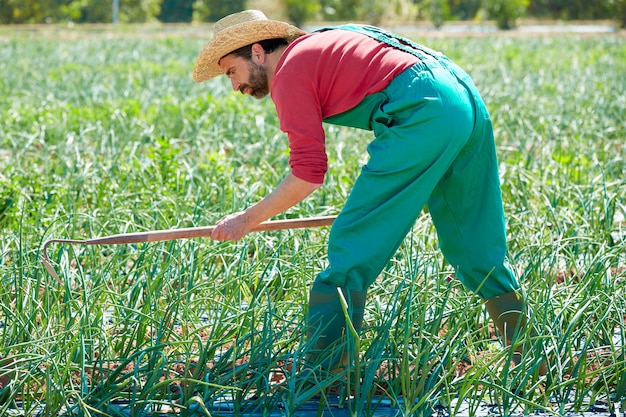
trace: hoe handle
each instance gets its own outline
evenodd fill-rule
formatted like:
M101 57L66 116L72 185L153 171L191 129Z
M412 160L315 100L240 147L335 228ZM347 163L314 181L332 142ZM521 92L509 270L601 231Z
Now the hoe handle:
M85 240L81 242L86 245L107 244L123 244L147 242L151 242L189 238L209 237L216 226L206 226L204 227L198 227L162 230L113 235ZM252 229L252 232L279 230L326 226L331 225L335 219L335 216L325 216L321 217L317 217L301 219L276 220L263 222Z
M209 237L216 226L206 226L204 227L196 227L121 234L113 235L85 240L59 239L52 239L45 242L42 249L43 253L42 262L49 273L55 278L60 281L49 260L47 253L47 247L53 243L63 243L87 245L126 244L172 240L190 238ZM275 220L263 222L252 229L253 232L328 226L332 224L336 217L333 215L300 219Z

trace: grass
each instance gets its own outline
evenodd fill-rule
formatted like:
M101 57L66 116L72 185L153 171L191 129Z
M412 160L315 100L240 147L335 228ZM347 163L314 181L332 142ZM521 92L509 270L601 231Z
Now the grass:
M270 103L230 94L226 79L194 86L189 74L203 41L173 36L155 39L138 36L108 38L106 34L61 40L16 36L0 42L0 224L0 381L0 414L6 415L19 403L27 414L41 408L49 416L73 412L85 415L116 415L119 402L131 402L133 415L174 406L181 415L214 415L217 403L227 397L236 411L248 406L260 412L282 407L289 416L308 394L298 387L293 366L304 354L303 321L309 284L324 266L327 228L251 234L239 243L218 243L203 239L119 246L52 246L49 253L64 285L49 277L39 259L43 241L53 238L85 238L128 232L212 224L225 214L245 207L271 191L287 172L287 145ZM464 404L474 411L489 403L502 415L540 410L561 414L583 411L598 401L612 407L626 398L625 150L626 124L626 44L623 38L611 35L590 37L513 38L509 37L417 39L445 52L471 72L492 113L497 137L510 246L509 259L529 298L535 335L525 335L535 350L520 368L508 367L508 352L500 349L479 299L450 277L453 272L438 252L436 236L426 211L369 294L365 327L361 332L350 388L358 401L344 403L355 414L372 415L381 397L389 399L407 415L423 415L440 406L454 413ZM364 160L369 133L327 126L330 170L325 187L283 216L300 217L338 213ZM546 354L551 369L547 377L537 376L537 359Z

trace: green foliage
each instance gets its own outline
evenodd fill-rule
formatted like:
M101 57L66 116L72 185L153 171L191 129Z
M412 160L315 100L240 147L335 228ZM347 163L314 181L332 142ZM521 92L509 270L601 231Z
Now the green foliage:
M242 11L246 8L245 6L246 0L231 0L227 1L219 0L196 0L194 7L194 20L214 22L229 14Z
M428 19L432 21L436 28L441 27L446 20L450 20L451 18L450 6L447 0L421 0L419 4L424 13L423 13Z
M389 5L388 3L377 0L361 0L361 19L362 19L374 25L379 25L381 24L386 12Z
M609 2L610 8L613 12L613 18L615 18L620 22L620 26L622 29L626 29L626 0L606 0Z
M470 20L474 19L481 8L483 0L451 0L447 2L449 6L450 10L450 14L454 19L463 20ZM540 0L533 0L538 1Z
M193 17L193 5L196 0L163 0L160 13L158 17L161 22L191 22Z
M0 0L0 23L55 23L71 21L83 23L96 23L103 22L110 23L112 19L112 6L110 1L78 0L66 0L62 1L50 0ZM139 23L154 20L159 14L162 0L122 0L120 4L119 17L121 22L132 22Z
M348 21L357 19L360 2L360 0L320 0L322 15L325 20L329 20Z
M161 4L162 0L120 0L119 13L119 21L126 23L142 23L152 21L156 19L160 12Z
M283 0L288 18L289 18L294 25L299 26L303 25L308 20L315 16L320 9L320 4L315 0Z
M330 21L364 21L373 24L381 24L385 18L392 17L400 17L404 19L410 19L413 15L414 3L410 0L395 0L385 3L378 0L320 0L321 14L324 19Z
M416 17L431 20L438 28L445 20L470 20L475 18L482 7L489 10L502 27L510 27L515 23L515 19L524 15L523 10L527 9L528 16L557 19L614 19L623 27L626 23L626 0L573 1L567 0L497 0L493 1L477 0L393 0L385 2L378 0L274 0L284 7L289 20L299 25L318 17L332 21L365 21L376 24L383 23L388 19L413 20L416 16L415 10L419 10ZM88 0L0 0L0 24L15 23L64 23L68 21L82 23L108 23L112 21L112 1ZM157 19L163 22L215 21L228 14L248 8L246 0L120 0L119 18L121 22L130 23L148 22Z
M602 19L611 17L611 12L610 7L611 1L605 0L594 2L590 2L582 0L554 0L549 5L549 9L554 17L564 19Z
M11 218L16 211L16 203L19 197L19 191L10 183L5 175L0 173L0 230L2 229L4 224L14 224L15 219ZM8 169L3 166L4 171Z
M529 0L485 0L483 3L485 9L491 18L495 20L498 28L507 30L515 27L516 18L523 16L529 4Z
M622 27L626 27L626 0L598 0L593 2L581 0L531 0L528 9L528 13L532 16L543 18L570 20L584 20L601 19L614 20Z

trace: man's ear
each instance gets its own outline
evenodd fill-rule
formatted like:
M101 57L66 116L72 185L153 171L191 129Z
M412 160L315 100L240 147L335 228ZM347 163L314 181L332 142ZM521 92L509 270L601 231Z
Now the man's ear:
M263 64L265 60L265 52L263 48L259 43L256 43L252 45L251 52L251 59L257 64Z

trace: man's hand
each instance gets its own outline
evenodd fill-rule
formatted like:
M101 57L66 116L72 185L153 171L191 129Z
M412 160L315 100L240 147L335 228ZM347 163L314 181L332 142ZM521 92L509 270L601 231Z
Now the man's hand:
M216 223L215 228L211 234L211 239L219 241L229 240L232 241L237 241L244 237L255 225L250 225L248 221L246 211L234 213L225 216Z
M322 185L307 182L296 177L290 173L273 192L268 195L259 202L251 206L245 211L234 213L226 216L217 222L214 230L211 235L211 239L216 240L230 240L235 241L239 240L252 230L257 225L297 204Z

